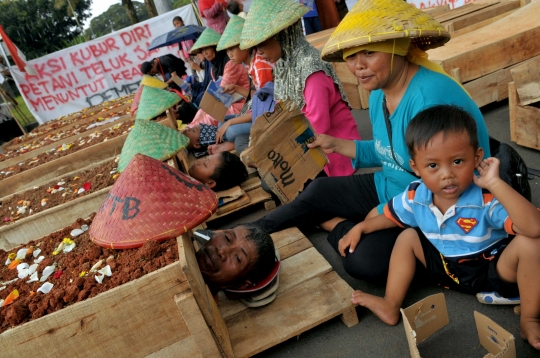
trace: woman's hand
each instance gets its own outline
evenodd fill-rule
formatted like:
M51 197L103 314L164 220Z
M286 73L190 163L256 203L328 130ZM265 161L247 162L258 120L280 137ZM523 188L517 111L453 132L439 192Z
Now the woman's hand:
M223 137L224 137L227 130L230 125L230 122L228 121L226 122L224 122L221 127L219 127L217 132L216 135L216 144L223 142Z
M479 174L479 176L474 175L473 179L474 183L481 188L490 190L490 186L495 184L500 180L499 171L500 162L496 157L491 157L483 160L476 168Z
M196 71L200 71L202 70L200 66L195 62L194 63L193 59L189 58L188 62L192 69Z
M348 252L353 253L361 238L362 232L362 223L356 225L339 241L338 246L338 250L342 257L346 256L345 249L349 248Z
M337 153L353 159L356 157L356 145L354 141L346 140L337 138L324 134L317 134L314 142L308 144L308 148L313 148L320 147L322 151L326 154Z
M222 87L224 92L226 93L233 94L235 91L236 93L236 85L234 84L227 84L220 87Z

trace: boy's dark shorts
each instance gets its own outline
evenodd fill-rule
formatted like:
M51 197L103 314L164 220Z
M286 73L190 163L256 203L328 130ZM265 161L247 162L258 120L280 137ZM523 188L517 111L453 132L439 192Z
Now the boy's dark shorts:
M490 292L494 291L507 298L519 297L519 293L517 283L511 283L503 281L498 275L496 267L499 258L504 249L508 244L512 240L513 236L499 242L500 246L496 249L491 249L490 252L480 254L471 259L444 258L441 254L417 227L416 231L419 235L426 262L426 266L428 279L442 286L468 293L475 294L479 292Z

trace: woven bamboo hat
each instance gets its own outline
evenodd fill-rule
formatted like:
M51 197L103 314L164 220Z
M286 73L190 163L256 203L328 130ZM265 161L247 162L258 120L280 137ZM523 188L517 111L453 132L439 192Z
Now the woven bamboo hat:
M232 15L218 43L217 47L217 51L225 50L226 49L239 45L243 27L246 20L236 15Z
M189 138L177 131L173 129L152 121L144 120L136 120L135 125L127 137L119 159L117 171L122 173L133 157L139 153L161 161L165 160L173 156L179 151L186 147L189 142Z
M144 86L136 115L136 119L143 119L147 120L156 117L180 101L180 97L174 93L148 86Z
M208 27L202 32L202 33L197 40L193 46L190 50L190 54L194 54L195 51L206 47L213 46L217 46L218 43L220 39L221 35L212 29Z
M411 38L411 42L424 51L441 46L450 39L450 35L434 18L402 0L359 0L340 23L330 37L321 54L323 61L343 62L343 49L355 47L369 43L401 38Z
M134 114L138 109L139 104L142 93L144 86L141 82L141 84L135 94L130 108L130 112L133 117Z
M305 6L300 4L296 1L288 0L253 0L248 13L241 36L240 49L246 49L251 48L263 42L283 30L297 22L309 9Z
M168 87L167 83L159 79L152 76L147 75L143 75L143 77L141 81L141 85L153 87L161 89L164 89Z
M89 229L90 239L95 243L106 248L122 249L140 247L148 240L162 241L182 234L205 221L217 209L217 195L206 186L162 162L138 153L132 160L113 186L102 204Z

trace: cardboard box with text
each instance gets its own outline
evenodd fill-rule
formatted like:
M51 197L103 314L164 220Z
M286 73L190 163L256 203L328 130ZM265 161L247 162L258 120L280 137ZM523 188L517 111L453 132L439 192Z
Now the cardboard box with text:
M249 146L241 155L242 161L247 165L253 163L257 166L260 176L283 203L288 203L294 199L303 188L305 182L309 179L314 179L327 163L327 156L319 148L309 149L306 144L314 141L315 133L309 121L292 101L278 102L273 112L267 112L256 119L251 129Z
M407 308L401 310L403 320L411 357L416 358L421 358L417 345L427 339L449 323L448 313L443 292L438 294L431 295ZM514 336L486 316L476 311L475 310L474 315L480 343L489 353L483 358L516 358L516 353Z

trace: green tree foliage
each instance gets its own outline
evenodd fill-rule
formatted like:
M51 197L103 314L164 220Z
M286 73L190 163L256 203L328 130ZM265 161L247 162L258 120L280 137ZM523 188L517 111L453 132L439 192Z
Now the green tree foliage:
M0 0L0 22L10 38L25 55L27 59L33 59L57 51L60 44L70 42L81 34L81 28L77 26L76 17L68 15L68 2L55 6L55 0ZM91 16L89 12L92 0L78 0L71 3L78 20L82 23L86 19Z
M172 8L175 9L182 7L191 3L190 0L172 0Z
M112 32L112 30L116 31L132 25L125 9L121 4L117 3L110 6L108 10L102 14L92 19L90 23L90 28L86 32L87 35L92 36L92 31L96 38ZM143 21L149 19L150 17L144 4L136 1L132 1L137 13L139 21Z

